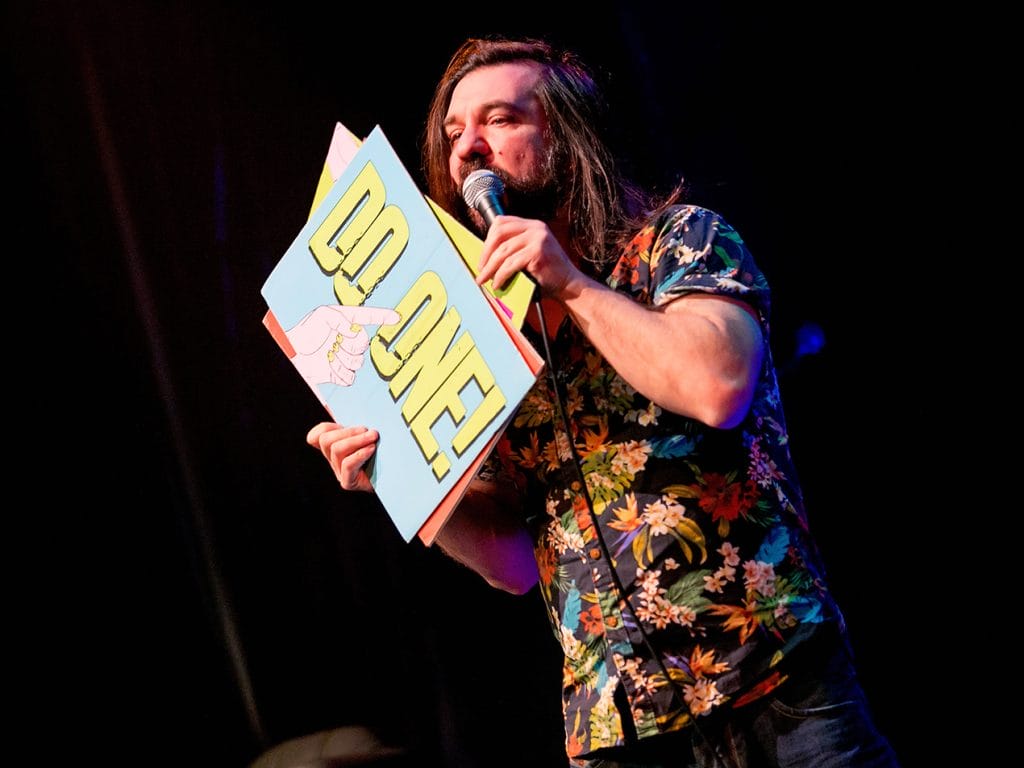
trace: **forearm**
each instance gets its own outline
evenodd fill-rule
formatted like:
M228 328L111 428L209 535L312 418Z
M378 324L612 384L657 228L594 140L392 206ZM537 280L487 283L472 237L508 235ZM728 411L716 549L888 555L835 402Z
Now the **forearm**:
M494 485L475 481L455 511L439 532L436 542L446 554L475 571L494 587L516 594L523 594L531 589L538 579L538 572L533 550L533 543L514 505L518 499L500 497Z
M650 308L583 275L566 286L559 300L602 355L629 384L664 409L699 420L715 427L731 427L741 421L750 404L762 357L760 329L749 309L736 300L700 294L678 298L664 307Z

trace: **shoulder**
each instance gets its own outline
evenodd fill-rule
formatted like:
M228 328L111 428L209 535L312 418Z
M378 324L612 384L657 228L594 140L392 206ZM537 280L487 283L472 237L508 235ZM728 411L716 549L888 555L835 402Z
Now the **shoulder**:
M710 239L723 236L742 242L733 226L719 212L697 205L677 204L668 207L654 215L650 221L655 227L660 237L668 236L677 238L686 236Z
M646 218L640 220L624 249L627 258L640 254L642 261L649 261L651 253L667 248L683 244L691 246L715 233L720 224L729 227L717 213L701 206L682 204L674 204L661 207L647 214Z

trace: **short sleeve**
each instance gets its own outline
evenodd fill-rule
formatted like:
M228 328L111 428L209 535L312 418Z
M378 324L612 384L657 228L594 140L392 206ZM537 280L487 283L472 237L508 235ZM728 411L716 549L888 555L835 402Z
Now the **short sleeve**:
M767 323L770 307L770 294L767 282L738 233L718 213L696 206L675 206L640 230L626 248L607 282L614 289L627 291L646 303L660 307L687 293L700 292L734 297L751 305Z

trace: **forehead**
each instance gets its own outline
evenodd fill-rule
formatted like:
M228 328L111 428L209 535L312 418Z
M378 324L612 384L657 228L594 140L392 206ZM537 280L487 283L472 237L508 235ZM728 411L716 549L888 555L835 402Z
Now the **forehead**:
M540 109L536 96L536 88L541 76L541 65L535 62L521 61L486 66L471 71L462 78L453 90L446 118L459 117L461 113L493 103L503 102L514 105L524 110Z

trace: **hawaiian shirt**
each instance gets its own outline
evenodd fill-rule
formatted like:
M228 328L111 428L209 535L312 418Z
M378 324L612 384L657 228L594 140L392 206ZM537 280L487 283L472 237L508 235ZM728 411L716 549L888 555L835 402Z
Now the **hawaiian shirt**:
M602 357L567 317L550 345L559 395L543 375L519 407L495 452L502 475L526 492L543 596L554 633L564 652L563 701L569 757L624 743L623 716L631 717L639 738L679 729L719 708L740 706L775 688L784 678L775 664L821 623L842 618L824 586L823 570L807 530L800 489L793 469L768 335L769 287L737 232L715 213L695 206L675 206L639 230L605 279L608 286L646 305L661 306L694 291L743 299L757 312L764 338L764 360L751 410L739 426L720 430L664 410L632 388ZM621 712L614 699L617 687L623 689L630 712Z

